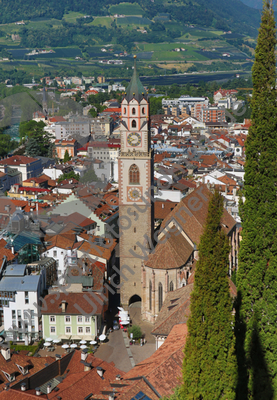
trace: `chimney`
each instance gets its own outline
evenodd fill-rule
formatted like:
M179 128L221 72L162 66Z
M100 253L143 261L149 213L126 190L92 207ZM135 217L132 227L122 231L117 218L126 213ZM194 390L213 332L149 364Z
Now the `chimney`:
M57 354L56 353L55 358L56 360L60 360L61 359L61 355Z
M100 377L103 378L103 374L104 372L103 368L99 367L95 368L97 369L97 372Z
M36 396L40 396L41 395L41 391L40 388L36 388L35 390L36 392Z
M49 382L47 385L47 394L50 394L52 390L51 385Z
M121 380L121 375L116 375L116 379L117 381Z
M10 360L10 348L7 346L9 345L3 344L1 348L1 353L5 360L8 361Z
M87 349L83 349L85 350L82 350L81 355L81 361L85 361L88 355L87 353Z
M64 300L62 300L61 305L63 314L64 312L65 314L66 308L66 304L68 303Z
M22 383L21 386L21 391L26 391L26 385L27 387L26 383Z

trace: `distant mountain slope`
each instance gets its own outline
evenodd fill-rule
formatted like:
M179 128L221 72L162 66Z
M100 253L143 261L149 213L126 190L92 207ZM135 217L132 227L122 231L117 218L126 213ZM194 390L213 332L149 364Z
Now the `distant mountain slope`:
M239 0L179 0L169 3L168 0L154 0L154 2L147 0L136 0L142 8L146 17L153 18L160 13L169 13L173 19L182 23L195 24L205 27L214 27L225 30L228 29L239 33L255 35L260 22L260 15L259 11L249 7ZM43 2L40 0L1 0L1 4L0 23L6 23L18 21L23 19L26 20L41 17L62 19L64 14L69 11L81 12L92 15L105 15L109 14L110 5L119 4L120 0L62 0L58 1L50 0ZM251 3L261 1L259 0L243 0ZM129 0L130 3L134 3L134 0Z
M257 9L262 9L263 5L263 0L242 0L243 3L250 7ZM276 8L276 7L277 6L273 7Z

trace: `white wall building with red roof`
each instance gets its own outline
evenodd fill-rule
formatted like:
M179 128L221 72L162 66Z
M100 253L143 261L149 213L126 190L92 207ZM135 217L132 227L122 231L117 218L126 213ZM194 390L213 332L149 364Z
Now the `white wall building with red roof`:
M42 172L42 165L41 160L36 158L24 156L22 155L16 155L11 157L0 160L0 172L4 172L6 166L10 167L17 170L21 172L22 180L23 181L30 178L39 176Z

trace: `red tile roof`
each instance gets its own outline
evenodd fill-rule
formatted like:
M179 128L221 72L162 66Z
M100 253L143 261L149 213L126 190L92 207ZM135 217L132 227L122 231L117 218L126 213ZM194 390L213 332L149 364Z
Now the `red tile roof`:
M124 379L134 378L140 376L144 376L162 397L172 395L176 386L180 384L182 373L183 350L188 332L186 324L175 325L162 346L150 357L138 364L132 369L124 375Z
M44 299L44 306L41 312L44 315L52 314L55 315L79 315L83 313L79 310L79 306L85 314L98 315L102 314L103 310L104 304L102 297L97 293L93 293L87 292L85 297L83 292L77 293L67 292L66 294L58 292L56 293L47 295ZM66 308L63 314L61 306L63 300L66 302ZM87 301L86 296L89 298L90 302Z
M14 156L0 160L0 164L3 165L17 165L28 164L33 162L38 161L38 159L30 157L24 156L16 155Z

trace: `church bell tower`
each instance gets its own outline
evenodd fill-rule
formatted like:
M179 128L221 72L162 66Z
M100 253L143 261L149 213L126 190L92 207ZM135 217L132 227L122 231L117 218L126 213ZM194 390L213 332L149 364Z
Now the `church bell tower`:
M121 150L119 160L119 230L120 236L119 240L120 252L121 287L120 291L121 295L121 302L123 306L127 306L132 302L142 297L141 268L141 264L149 252L149 247L152 242L153 226L153 207L152 203L153 193L153 156L151 148L151 142L149 126L149 107L148 96L142 84L139 79L136 68L136 61L135 59L133 75L121 104Z

